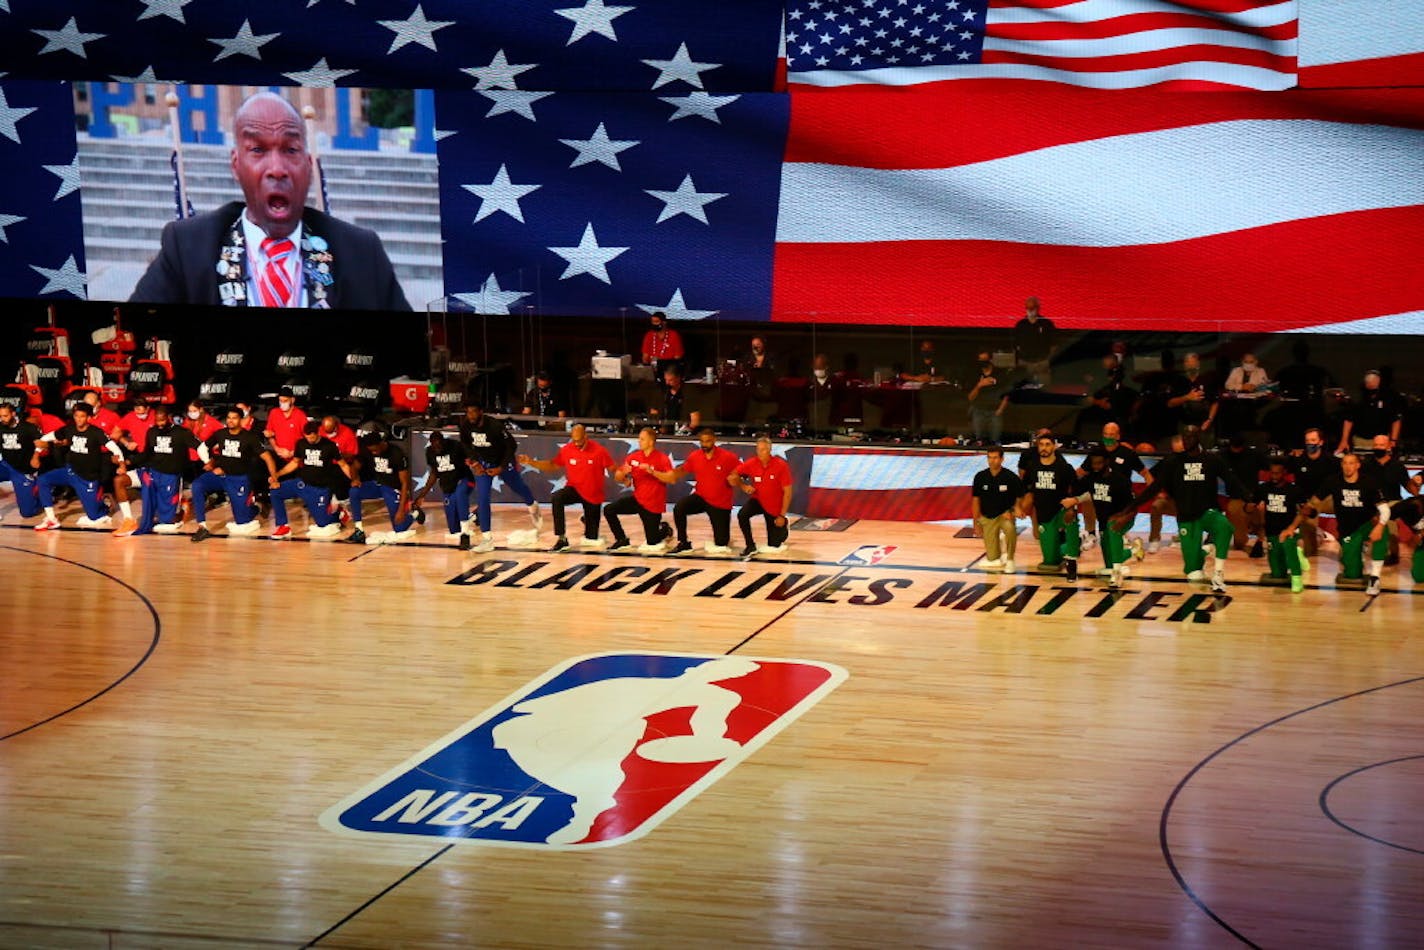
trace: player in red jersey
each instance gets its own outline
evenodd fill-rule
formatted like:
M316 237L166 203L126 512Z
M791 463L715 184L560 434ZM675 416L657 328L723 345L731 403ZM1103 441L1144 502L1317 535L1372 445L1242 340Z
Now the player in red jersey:
M756 455L741 464L727 480L732 487L740 486L751 498L740 508L738 519L746 546L741 554L745 560L759 554L783 554L789 531L787 515L793 492L793 480L790 468L785 460L772 455L772 440L765 435L756 441ZM763 516L767 524L768 546L759 549L752 540L751 521L755 515Z
M709 518L713 532L713 542L705 548L709 554L730 554L730 525L734 496L730 479L741 463L739 457L727 448L718 446L712 429L703 427L698 434L700 448L693 451L673 473L675 480L691 477L696 481L694 493L680 500L674 507L673 513L678 541L671 553L680 554L693 549L688 537L687 524L689 515L706 513Z
M578 503L582 505L585 536L581 543L583 547L598 548L604 545L598 537L600 517L605 496L605 475L614 473L614 463L606 448L588 438L586 427L579 422L570 429L571 441L560 448L552 460L538 460L523 454L516 457L519 464L529 466L546 473L561 469L566 473L567 484L552 493L551 502L556 540L552 550L560 551L570 547L565 531L564 508L568 505Z
M640 548L641 553L654 554L664 553L666 540L672 536L672 529L662 520L667 504L667 485L675 480L671 459L656 447L656 436L652 428L643 428L638 435L639 449L629 454L615 471L615 479L624 484L632 481L633 491L620 497L605 507L604 514L614 538L609 550L617 550L628 546L630 542L619 521L619 515L636 513L642 522L647 543Z

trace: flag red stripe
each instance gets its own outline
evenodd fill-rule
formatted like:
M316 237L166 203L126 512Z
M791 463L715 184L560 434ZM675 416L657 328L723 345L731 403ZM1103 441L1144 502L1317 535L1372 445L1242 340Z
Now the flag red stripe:
M1337 88L1418 85L1424 82L1424 52L1371 59L1302 67L1299 71L1299 85L1309 88L1333 87Z
M1081 23L1049 20L1035 23L988 23L985 32L986 36L999 39L1037 41L1098 39L1128 35L1154 29L1185 28L1222 31L1276 40L1296 38L1297 21L1270 26L1254 27L1243 26L1208 16L1189 13L1138 13Z
M914 87L859 86L832 88L794 87L786 160L886 169L940 168L989 160L1039 149L1108 137L1238 119L1304 118L1424 128L1424 90L1243 92L1239 90L1208 96L1161 92L1161 88L1096 90L1054 84L990 80L961 80Z
M910 325L1004 325L1029 293L1043 297L1054 320L1065 327L1265 332L1419 310L1418 282L1404 276L1418 271L1418 248L1424 245L1424 205L1318 217L1166 244L1110 248L1052 246L986 241L926 241L847 244L781 244L776 248L773 287L773 319L829 323L894 323Z
M1261 0L1178 0L1174 5L1203 12L1229 14L1249 12L1273 5L1269 3L1262 4ZM989 9L1049 9L1073 6L1082 0L990 0ZM1281 4L1294 2L1294 0L1277 0Z
M1135 53L1094 57L1051 56L990 49L983 50L982 61L985 65L1000 64L1031 65L1083 73L1097 73L1154 68L1184 63L1219 62L1260 68L1283 73L1295 73L1296 57L1275 54L1267 51L1207 44L1193 44Z
M827 517L900 521L925 521L971 518L972 489L970 485L907 490L855 490L810 488L807 493L806 514L810 517Z

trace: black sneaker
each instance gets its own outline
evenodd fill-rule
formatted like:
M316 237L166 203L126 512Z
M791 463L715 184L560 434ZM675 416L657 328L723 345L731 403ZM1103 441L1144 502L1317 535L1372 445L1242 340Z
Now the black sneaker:
M467 533L462 533L459 539L458 546L460 550L469 550L471 546L471 536Z
M205 526L200 524L197 529L190 537L190 541L194 543L201 542L211 537L211 532Z
M562 536L557 538L551 548L551 552L558 552L566 550L570 547L568 539Z
M741 558L744 560L749 560L756 554L757 550L756 546L753 544L745 547L741 553Z
M1263 558L1265 555L1264 546L1261 539L1257 539L1255 543L1250 550L1249 557L1255 559Z
M416 524L424 525L426 521L426 513L421 509L417 509L413 512L412 516Z
M672 527L665 522L660 524L660 541L665 541L670 539L675 535Z
M674 555L684 553L692 550L692 545L687 541L680 541L671 549L669 553Z
M609 546L608 551L614 551L629 547L631 543L627 537L616 538Z
M1066 558L1064 563L1065 565L1065 576L1067 581L1072 582L1076 581L1078 577L1077 562L1075 558Z
M346 540L346 543L355 544L365 544L367 539L364 530L360 529L356 529Z

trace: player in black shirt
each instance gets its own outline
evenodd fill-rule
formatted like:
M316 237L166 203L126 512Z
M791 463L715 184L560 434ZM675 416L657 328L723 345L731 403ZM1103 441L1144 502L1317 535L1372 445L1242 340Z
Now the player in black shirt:
M462 551L470 548L470 536L464 529L464 523L469 517L470 490L474 487L473 474L466 462L466 454L461 442L448 438L439 430L431 433L425 453L427 465L428 479L412 500L412 507L418 507L436 485L440 486L443 507L449 531L448 540L457 542Z
M1037 458L1029 462L1023 482L1037 521L1037 533L1043 559L1036 569L1037 573L1057 573L1061 566L1070 582L1077 578L1077 560L1080 550L1079 526L1076 511L1077 500L1074 490L1076 475L1071 465L1057 454L1056 441L1050 434L1036 438Z
M1101 446L1106 453L1107 463L1113 470L1126 476L1130 483L1133 474L1140 474L1148 485L1152 480L1152 475L1136 451L1121 440L1121 428L1119 422L1109 421L1103 425ZM1084 541L1084 550L1090 549L1098 541L1099 521L1095 504L1079 505L1079 510L1083 517L1086 534ZM1081 467L1076 471L1079 476L1085 475L1088 469ZM1102 518L1109 517L1112 513L1108 512Z
M300 498L305 505L314 523L307 533L312 538L330 538L340 533L340 523L332 511L332 489L343 479L349 484L352 474L335 443L322 436L322 424L312 419L304 425L302 439L297 442L293 455L275 474L269 485L275 525L272 538L287 539L291 534L285 503L292 498ZM282 477L296 472L297 478L281 481Z
M1271 458L1268 463L1268 478L1259 484L1256 493L1256 502L1262 514L1264 531L1267 542L1267 554L1270 577L1278 579L1289 577L1292 591L1298 593L1304 589L1302 561L1298 547L1298 530L1301 523L1301 508L1310 496L1289 479L1287 461L1283 458Z
M1155 483L1143 489L1134 500L1132 508L1159 490L1166 491L1176 506L1184 569L1190 581L1205 580L1204 568L1207 555L1214 559L1210 581L1213 591L1225 591L1224 567L1231 545L1233 529L1218 505L1218 481L1225 482L1228 492L1253 501L1252 489L1242 485L1231 470L1219 457L1203 452L1199 430L1189 425L1182 434L1183 451L1163 459L1154 470ZM1133 515L1130 509L1116 517L1124 529Z
M358 472L352 478L351 505L354 531L347 542L378 544L403 541L414 537L408 457L400 446L388 442L386 436L379 432L367 432L360 437L361 450L357 457ZM365 531L362 516L363 502L378 499L384 500L391 520L392 533L374 533L368 538Z
M207 495L220 490L227 495L235 519L228 526L228 533L234 535L251 535L260 530L252 500L250 473L259 460L264 464L271 479L276 479L275 458L267 449L260 434L243 427L243 413L234 407L225 413L226 428L212 435L198 450L206 470L192 483L193 514L199 528L189 538L194 542L201 542L213 534L205 522Z
M39 494L36 446L42 435L38 427L18 415L14 407L8 403L0 403L0 481L11 482L20 516L27 518L39 515L42 510Z
M1342 578L1346 580L1358 580L1368 574L1367 594L1372 597L1378 595L1380 569L1387 550L1383 532L1390 519L1389 506L1384 502L1375 484L1361 474L1359 457L1352 452L1341 456L1341 474L1329 478L1318 487L1311 500L1311 506L1318 506L1326 497L1332 500L1340 539Z
M1250 552L1249 557L1259 558L1264 556L1264 540L1259 508L1248 504L1247 499L1228 493L1227 507L1225 513L1233 527L1233 544L1236 551ZM1237 481L1243 486L1255 486L1259 484L1267 466L1267 459L1261 451L1248 444L1241 434L1233 434L1229 439L1226 448L1219 451L1221 458L1237 477ZM1254 545L1250 545L1250 537L1253 532L1257 539Z
M1134 555L1141 557L1140 540L1137 547L1129 548L1126 542L1125 531L1115 525L1113 519L1116 515L1134 512L1134 496L1128 472L1113 466L1109 451L1104 446L1094 445L1089 448L1086 460L1087 469L1078 479L1075 486L1079 506L1090 503L1097 512L1103 532L1101 546L1110 587L1119 587L1125 572L1124 565Z
M190 451L198 451L199 444L191 429L175 424L168 407L160 405L153 408L154 422L148 431L140 458L140 469L142 512L136 534L162 533L170 534L179 532L178 507L181 496L183 476L190 464Z
M987 570L1011 573L1015 570L1014 558L1018 531L1016 517L1021 502L1025 493L1022 481L1017 475L1003 467L1003 449L996 444L986 450L987 468L975 473L972 484L972 509L975 533L983 539L987 558L979 565Z
M523 480L516 457L518 445L506 422L486 415L478 402L470 401L465 405L465 417L459 426L461 444L465 448L468 464L475 477L477 521L486 550L492 550L491 519L491 496L493 481L497 477L521 498L527 507L535 532L541 530L542 518L532 492Z
M1387 435L1376 435L1372 442L1372 452L1361 460L1361 472L1363 476L1373 481L1380 492L1383 501L1391 505L1402 500L1404 491L1413 496L1420 494L1421 478L1410 474L1402 461L1395 455L1393 445ZM1392 527L1392 523L1386 523L1388 553L1384 561L1385 566L1391 566L1398 563L1398 534Z
M91 408L87 402L79 401L72 409L73 422L41 437L35 447L47 447L51 444L67 448L65 464L38 476L38 492L46 517L34 527L38 531L57 529L61 525L53 509L53 496L55 488L62 485L72 488L82 503L85 513L75 524L79 527L111 527L111 521L106 504L101 499L102 488L106 478L106 462L109 458L123 472L125 463L120 448L99 427L90 424Z

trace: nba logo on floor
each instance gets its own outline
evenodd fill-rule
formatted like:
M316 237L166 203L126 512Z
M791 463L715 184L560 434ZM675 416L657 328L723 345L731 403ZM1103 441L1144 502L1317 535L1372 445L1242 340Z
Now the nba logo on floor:
M862 545L841 559L838 564L844 566L866 566L873 565L885 560L897 549L897 545Z
M555 849L605 847L641 837L740 763L845 680L848 673L833 665L804 660L651 653L609 653L581 657L559 665L327 811L321 823L341 833L431 837L454 843L477 843Z

